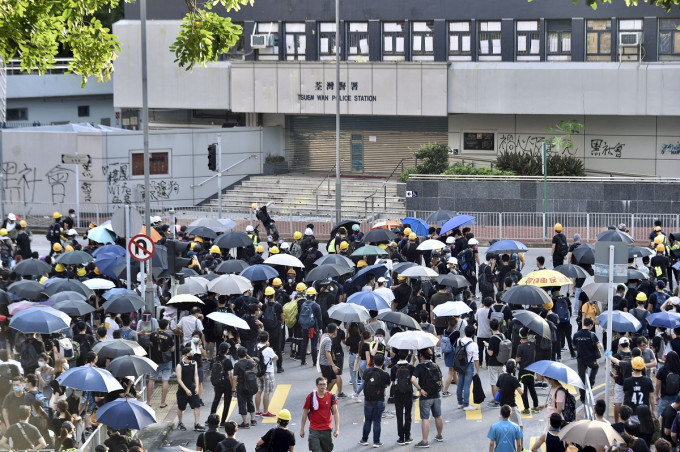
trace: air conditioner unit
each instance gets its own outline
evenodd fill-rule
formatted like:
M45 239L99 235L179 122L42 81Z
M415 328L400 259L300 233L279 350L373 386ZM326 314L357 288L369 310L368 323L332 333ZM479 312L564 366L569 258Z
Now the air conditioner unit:
M642 34L639 32L619 32L619 45L622 47L636 47L640 45L642 40Z
M256 49L263 48L274 47L275 43L275 35L269 34L252 34L251 37L251 47Z

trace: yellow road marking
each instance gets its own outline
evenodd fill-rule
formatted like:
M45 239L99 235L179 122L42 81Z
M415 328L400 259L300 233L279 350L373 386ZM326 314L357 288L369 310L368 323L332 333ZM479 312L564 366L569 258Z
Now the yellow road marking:
M231 401L229 411L226 420L229 420L234 409L237 404L237 402L235 399ZM221 417L222 412L224 407L224 402L221 402L218 407L216 414Z
M414 420L417 421L421 421L419 405L419 400L421 399L417 398L414 404L415 410L415 416Z
M278 384L270 400L269 408L269 412L277 414L284 408L284 404L287 398L292 387L292 384ZM266 417L262 419L262 423L276 423L276 418L268 418Z
M469 404L477 407L477 410L465 411L466 419L469 420L482 420L482 415L481 406L478 404L474 404L472 398L473 400L474 388L474 380L470 388L470 395Z
M524 407L522 397L516 390L515 392L515 403L520 410L521 412ZM530 413L531 414L521 414L521 417L525 419L529 419L533 417L534 416ZM528 400L531 404L531 398L529 394L528 396Z
M530 450L537 441L538 443L539 436L532 436L530 439ZM539 450L543 452L545 452L546 451L545 444L546 443L544 443Z

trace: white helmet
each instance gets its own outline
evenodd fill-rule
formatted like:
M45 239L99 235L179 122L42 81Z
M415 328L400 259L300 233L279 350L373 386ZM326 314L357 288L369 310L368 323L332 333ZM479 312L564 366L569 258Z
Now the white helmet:
M454 257L450 257L447 259L447 263L449 264L453 264L455 266L459 265L458 264L458 260Z
M246 232L253 232L254 230L253 226L252 225L248 225L246 228Z
M479 241L475 238L473 238L469 240L468 243L470 246L478 245L479 243Z
M446 240L446 244L450 244L454 243L454 239L455 240L453 236L448 236Z

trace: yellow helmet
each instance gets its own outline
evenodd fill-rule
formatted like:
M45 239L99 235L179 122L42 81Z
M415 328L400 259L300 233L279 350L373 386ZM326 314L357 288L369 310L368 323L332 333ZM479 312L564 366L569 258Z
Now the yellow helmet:
M654 237L654 243L658 245L658 244L662 244L664 240L664 236L662 235L658 235ZM0 229L0 234L2 233Z
M357 268L362 268L367 266L368 265L366 261L364 260L359 260L357 264Z
M28 225L26 221L24 220L22 220L18 223L24 228L26 228Z
M52 250L55 252L59 252L63 250L63 248L61 244L59 243L54 243L52 246Z
M281 286L282 286L282 281L281 279L277 277L272 280L272 286L276 287Z
M256 252L259 253L263 253L264 251L264 247L262 245L258 245L256 248Z
M217 245L212 245L214 246L211 246L210 250L209 250L211 254L221 254L221 250L220 249Z
M279 254L280 252L279 248L276 246L272 246L269 251L270 254Z
M559 223L555 223L554 228L555 231L560 232L563 230L563 226Z
M0 236L7 236L8 234L8 232L6 228L1 228L0 231Z
M86 268L80 267L77 271L77 275L81 277L85 276L87 273L85 269Z
M302 233L299 231L295 231L293 236L295 240L298 240L302 239Z
M412 232L411 228L408 227L403 230L404 235L408 236L408 235L412 233Z
M417 234L413 232L409 233L408 236L409 240L415 240L417 238Z
M296 285L296 291L299 292L304 292L307 288L306 284L305 284L301 282Z
M291 419L291 415L290 411L286 409L283 409L278 413L277 418L284 421L290 421Z
M665 250L665 248L663 244L658 244L656 247L656 251L659 252L664 252Z
M554 304L551 300L550 302L544 303L543 306L546 310L551 310L553 308Z
M349 248L349 243L345 241L343 241L342 243L341 241L340 248L341 250L345 250Z
M194 238L194 242L203 243L204 241L202 237L197 236Z
M94 269L94 273L97 275L101 275L101 272L98 267L95 267Z
M63 272L65 270L64 265L59 263L55 267L55 271L58 272Z
M310 296L314 295L317 295L317 292L315 288L313 287L309 287L306 291L306 295Z
M257 208L257 203L252 203L251 208L253 209L251 210L256 210Z
M638 292L637 296L636 297L636 301L643 301L641 302L647 301L647 297L645 293L643 292Z
M387 247L387 245L383 243L384 244L380 244L378 245L381 249L385 250Z
M64 249L65 253L66 252L74 251L74 249L71 245L67 245Z
M39 281L40 284L42 284L49 279L48 277L44 276L42 276Z
M265 297L266 296L273 296L275 293L275 289L274 291L273 287L267 286L264 292Z
M652 229L656 232L657 232L661 231L661 227L660 226L656 226Z
M53 219L58 219L62 217L62 215L57 211L55 211L52 216Z

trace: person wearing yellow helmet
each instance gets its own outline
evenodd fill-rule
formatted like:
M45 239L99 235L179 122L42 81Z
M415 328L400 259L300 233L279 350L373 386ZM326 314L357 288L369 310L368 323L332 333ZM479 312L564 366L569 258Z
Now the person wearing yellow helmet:
M212 245L209 250L210 254L213 254L218 256L221 255L221 249L216 245Z
M662 244L655 245L656 255L651 258L650 262L651 272L653 273L657 280L666 283L668 282L669 273L668 270L671 265L669 257L666 254L666 247ZM658 310L653 311L658 313Z
M274 241L279 241L279 232L276 225L275 221L271 217L267 210L268 206L269 206L274 202L270 201L266 205L258 207L257 203L253 203L251 206L256 213L256 218L262 223L266 230L266 234L269 236L272 236Z
M260 320L268 336L265 346L269 346L274 355L273 361L276 361L277 373L283 372L282 361L283 339L283 310L282 305L276 301L276 296L277 292L274 287L269 286L265 288L265 300ZM272 363L272 358L265 355L263 350L264 357L268 363L267 372L273 375L266 375L266 381L262 381L260 385L260 391L256 397L255 402L256 408L259 408L259 397L263 387L265 388L264 393L263 416L268 417L274 417L269 415L265 416L268 412L269 398L270 393L273 392L273 378L274 367ZM257 348L263 348L262 337L260 337L260 343Z
M347 256L347 255L351 254L352 251L350 243L346 240L344 240L340 243L339 248L339 252L338 254Z
M59 243L54 243L51 248L53 253L61 253L63 250L63 248L61 244Z
M298 325L301 329L302 339L299 351L301 363L302 366L306 365L306 352L308 343L311 343L311 354L314 367L317 363L317 352L319 336L322 331L322 313L319 304L315 301L317 293L315 287L309 287L305 289L305 297L299 305Z
M293 237L296 241L302 240L303 235L302 234L300 231L295 231Z
M16 254L22 256L22 259L27 259L32 257L31 242L31 237L26 229L22 224L24 223L23 219L22 222L16 224L15 228L16 230Z
M301 260L303 254L302 245L302 240L303 236L300 231L296 231L293 236L293 241L290 245L289 250L289 254Z
M277 426L268 430L266 434L264 435L257 441L256 446L265 446L262 450L280 450L287 451L294 447L296 442L294 434L287 429L289 423L292 417L290 411L282 408L276 416ZM270 446L276 444L273 448Z
M61 219L61 214L58 212L54 212L53 216L54 222L49 225L46 233L46 237L51 244L61 243L61 234L63 229ZM50 257L52 254L50 252Z
M277 246L272 246L269 251L270 256L271 255L275 255L280 253L279 247Z
M552 254L553 268L558 266L563 265L565 257L569 254L569 245L566 237L563 231L563 227L560 223L556 223L554 227L555 234L552 239L551 256Z
M64 252L69 252L74 251L74 250L73 246L69 245L66 245L64 249Z
M265 250L265 248L260 242L255 248L255 253L251 256L249 257L247 261L250 266L255 265L262 264L264 261L263 254Z
M362 259L357 262L357 269L360 269L366 267L368 265L366 261Z

